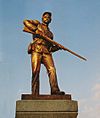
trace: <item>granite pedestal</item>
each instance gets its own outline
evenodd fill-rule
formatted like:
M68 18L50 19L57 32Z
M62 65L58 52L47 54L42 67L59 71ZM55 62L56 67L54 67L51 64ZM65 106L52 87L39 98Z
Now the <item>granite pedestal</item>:
M22 100L18 100L16 103L16 117L14 118L77 118L78 112L78 106L77 101L71 100L71 99L70 95L66 95L60 96L61 95L56 96L48 95L44 95L36 96L26 95L26 98L25 95L22 95Z

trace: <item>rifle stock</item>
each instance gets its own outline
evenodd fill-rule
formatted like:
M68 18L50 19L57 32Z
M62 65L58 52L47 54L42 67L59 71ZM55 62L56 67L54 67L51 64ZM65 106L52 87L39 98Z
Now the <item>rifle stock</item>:
M87 61L87 59L83 57L69 49L60 44L55 41L51 39L45 35L41 33L40 32L40 36L44 37L45 39L46 40L53 44L66 51L67 51L76 56L83 60ZM23 31L26 32L33 34L33 35L36 34L36 33L30 30L26 27L24 27Z

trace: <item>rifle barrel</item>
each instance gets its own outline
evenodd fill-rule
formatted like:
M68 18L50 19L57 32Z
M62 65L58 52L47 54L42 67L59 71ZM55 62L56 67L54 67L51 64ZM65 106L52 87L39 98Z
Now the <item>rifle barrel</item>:
M62 49L69 52L74 55L80 58L81 59L85 60L86 62L87 60L87 59L83 57L69 49L64 47L64 46L60 44L55 41L44 35L42 36L46 39L48 40L46 41L49 41L54 44L61 48Z

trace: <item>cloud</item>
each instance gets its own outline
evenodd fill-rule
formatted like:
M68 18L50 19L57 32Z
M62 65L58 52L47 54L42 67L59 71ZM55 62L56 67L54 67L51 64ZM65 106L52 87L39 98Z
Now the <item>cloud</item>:
M100 83L98 83L93 87L92 91L93 89L94 94L93 99L96 100L100 100Z
M93 88L93 90L98 91L100 90L100 83L97 83Z
M98 82L99 83L94 83L94 84L90 91L91 93L91 95L87 98L81 99L79 102L79 106L80 110L79 113L78 118L98 118L99 115L100 117L100 83Z

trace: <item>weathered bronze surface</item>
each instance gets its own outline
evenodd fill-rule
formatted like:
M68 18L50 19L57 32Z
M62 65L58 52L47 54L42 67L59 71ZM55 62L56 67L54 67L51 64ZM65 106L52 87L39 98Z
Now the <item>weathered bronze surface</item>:
M53 34L50 30L49 28L49 24L51 21L51 15L53 15L49 12L45 12L42 16L42 23L41 23L37 20L24 20L24 26L25 26L23 31L26 31L30 33L30 31L33 35L33 41L29 44L28 49L28 54L31 54L31 58L32 72L32 95L39 95L39 76L41 64L43 64L46 68L48 73L50 86L51 88L51 94L54 95L62 95L66 94L62 91L60 91L57 80L56 70L53 59L52 54L52 52L54 52L60 49L58 46L56 46L50 42L46 40L45 39L41 34L42 34L53 40Z

